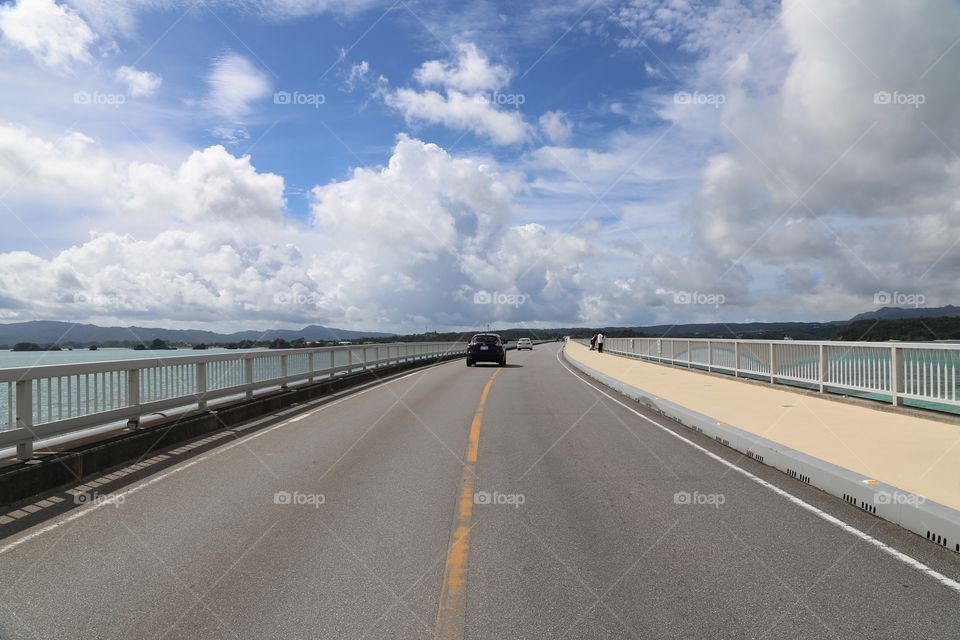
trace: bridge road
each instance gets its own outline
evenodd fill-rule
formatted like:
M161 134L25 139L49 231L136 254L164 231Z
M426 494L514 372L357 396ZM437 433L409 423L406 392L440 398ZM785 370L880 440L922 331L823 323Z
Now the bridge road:
M508 369L448 363L416 372L244 436L117 490L114 501L83 505L0 540L0 638L419 638L444 637L487 638L960 638L960 591L909 564L913 559L952 579L960 575L957 558L912 535L655 415L656 425L568 370L556 353L559 345L547 344L525 353L510 352ZM865 540L810 510L819 508L869 536ZM757 481L768 481L802 501L802 506ZM750 478L720 460L754 474Z

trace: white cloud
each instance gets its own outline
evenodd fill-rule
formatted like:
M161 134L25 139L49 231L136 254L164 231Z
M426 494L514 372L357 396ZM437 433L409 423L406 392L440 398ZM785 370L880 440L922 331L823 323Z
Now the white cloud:
M329 13L355 14L377 5L384 4L384 0L257 0L256 5L260 12L265 15L277 19L289 19Z
M469 131L489 139L496 144L507 145L523 142L528 136L528 129L518 108L525 100L525 96L499 92L509 81L511 74L505 67L491 63L473 44L464 44L457 47L457 58L453 61L427 61L415 73L416 80L425 87L436 86L442 89L444 94L432 89L419 90L403 88L383 93L386 104L402 112L409 123L423 122L442 125L456 130ZM497 109L503 105L508 105L506 109Z
M369 72L370 67L368 61L364 60L359 63L351 65L349 72L344 82L345 86L348 91L353 91L357 86L359 84L364 82Z
M371 250L383 245L395 245L391 250L418 257L433 256L438 252L457 250L460 237L457 228L468 227L475 242L486 242L497 227L510 217L513 194L519 186L519 176L501 174L481 160L453 157L436 145L400 135L389 164L381 169L356 169L350 180L317 187L312 191L314 216L317 224L332 231L356 233L357 240L368 243Z
M504 172L488 159L454 157L435 145L401 136L387 165L379 169L356 169L351 179L315 188L313 211L318 230L336 250L327 253L321 272L332 284L327 293L342 306L395 325L415 326L423 321L456 326L471 326L490 321L556 320L578 316L583 288L589 286L581 265L592 252L585 238L515 221L514 196L524 188L521 176ZM473 295L481 290L527 296L521 306L474 304Z
M480 136L488 137L493 143L504 145L519 143L526 139L527 131L521 115L516 111L509 112L497 110L486 97L480 94L469 95L453 90L448 90L445 96L431 90L420 92L411 89L403 88L386 95L387 104L401 111L409 122L424 122L443 125L456 130L469 130Z
M113 322L258 324L269 320L297 323L318 311L276 303L275 297L308 280L309 259L290 243L303 235L284 216L284 178L256 171L248 156L235 157L220 146L194 151L177 166L120 161L84 134L73 133L56 142L46 141L20 128L0 127L0 192L17 187L7 201L26 226L36 226L31 211L43 211L42 226L34 229L52 244L58 243L47 229L68 230L78 217L84 231L73 231L73 236L90 234L89 240L53 250L48 258L18 250L0 254L0 316L9 319L56 318Z
M351 178L313 189L313 226L303 227L274 216L258 222L243 218L278 210L282 179L255 173L247 158L233 158L221 146L195 152L176 171L157 165L135 165L106 172L137 200L123 206L154 211L170 205L165 228L153 233L94 233L92 238L45 258L22 251L0 254L0 299L7 301L0 312L8 318L57 317L82 320L242 326L319 323L414 330L427 321L434 326L477 326L484 322L575 319L584 293L592 285L580 266L593 252L586 237L515 222L514 196L524 188L522 177L502 170L487 158L453 157L438 146L401 136L386 167L355 170ZM524 295L523 305L475 305L473 295L481 290ZM91 154L89 142L76 151ZM196 211L181 208L193 202Z
M23 252L0 253L0 295L22 306L15 318L54 317L75 320L95 320L158 324L177 323L234 326L238 323L263 326L265 321L297 322L318 310L277 303L297 283L305 281L309 264L296 248L283 242L282 234L255 237L229 231L224 225L165 231L147 240L114 233L95 234L93 238L46 259Z
M78 14L66 6L57 4L52 0L18 0L13 4L0 7L0 30L3 36L3 41L15 47L26 51L39 62L46 66L59 71L67 70L75 63L88 63L92 59L89 49L96 39L96 35Z
M58 209L68 210L82 206L99 212L101 220L112 219L110 226L121 223L135 229L137 224L173 223L178 220L277 221L282 218L284 206L284 181L281 176L256 171L249 156L235 157L219 145L192 152L176 169L153 163L127 162L113 158L98 146L95 140L79 132L73 132L54 142L32 135L22 127L0 126L0 191L8 192L16 188L7 198L20 206L46 209L47 225Z
M139 70L129 66L121 66L116 72L115 76L117 80L127 86L127 93L133 97L149 97L155 94L162 82L162 77L158 74L152 72Z
M960 258L951 248L955 234L945 232L960 216L960 162L950 150L960 148L960 114L952 107L960 98L960 87L951 74L956 67L954 42L960 30L960 6L929 0L906 5L820 0L787 0L772 12L768 3L730 5L699 13L691 20L667 20L670 39L701 54L685 83L689 89L726 97L722 108L665 102L660 113L684 131L702 130L721 149L709 154L688 217L699 250L725 263L718 279L734 264L743 266L768 289L754 291L753 314L779 317L813 308L824 314L843 315L872 306L872 292L883 290L920 291L933 306L956 300L955 274ZM922 96L923 104L884 104L875 97L878 92L903 98ZM788 300L778 293L784 281L797 293Z
M565 112L561 111L549 111L540 116L539 123L541 128L549 141L554 144L561 144L567 141L571 137L573 126L569 121Z
M383 4L383 0L205 0L201 5L195 0L66 0L99 34L109 36L122 35L128 37L134 36L142 14L153 11L171 11L180 15L189 11L199 15L206 11L204 7L218 11L223 10L240 9L270 21L281 21L326 14L356 15L378 4Z
M186 218L201 219L215 218L230 221L261 218L280 221L284 204L284 179L279 175L259 173L252 165L250 156L236 157L232 155L221 146L217 145L200 151L194 151L178 170L176 179L183 202L182 210Z
M218 120L214 128L215 132L223 138L230 140L246 137L244 126L246 118L253 112L253 104L269 95L271 91L271 85L265 73L259 69L245 57L233 52L227 52L213 60L207 77L208 93L205 103L213 116Z
M487 57L472 43L465 43L457 46L457 58L453 61L443 61L435 60L424 62L414 75L417 81L424 86L436 86L455 90L465 93L474 93L499 89L507 85L512 75L509 69L501 65L491 63Z

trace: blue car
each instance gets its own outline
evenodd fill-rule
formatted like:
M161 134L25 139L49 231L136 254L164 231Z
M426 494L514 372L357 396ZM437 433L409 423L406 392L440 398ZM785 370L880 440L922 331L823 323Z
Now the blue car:
M466 360L466 365L469 367L479 362L491 362L496 364L501 367L505 366L506 362L506 351L500 336L496 334L476 334L471 340L468 346Z

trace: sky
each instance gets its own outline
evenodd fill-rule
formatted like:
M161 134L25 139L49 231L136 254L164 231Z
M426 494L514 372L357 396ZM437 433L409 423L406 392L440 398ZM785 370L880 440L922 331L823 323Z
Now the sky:
M0 322L43 320L226 330L324 326L397 332L511 326L614 326L708 322L836 320L883 306L937 306L959 302L960 255L960 4L953 0L570 0L483 1L369 0L17 0L0 5Z

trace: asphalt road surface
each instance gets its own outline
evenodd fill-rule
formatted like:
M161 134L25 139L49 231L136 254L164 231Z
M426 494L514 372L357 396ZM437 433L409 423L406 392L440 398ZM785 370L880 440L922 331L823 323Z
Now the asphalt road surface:
M531 352L509 353L507 368L442 364L229 434L195 449L184 448L104 479L79 506L64 492L18 513L0 532L0 638L470 638L512 639L577 638L959 638L960 593L950 580L960 577L960 559L955 555L658 416L653 416L573 374L557 356L558 344L546 344Z

